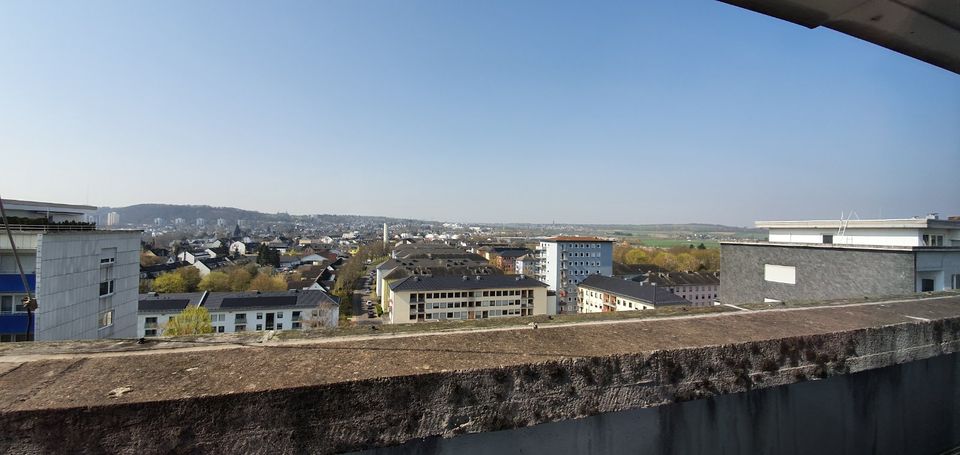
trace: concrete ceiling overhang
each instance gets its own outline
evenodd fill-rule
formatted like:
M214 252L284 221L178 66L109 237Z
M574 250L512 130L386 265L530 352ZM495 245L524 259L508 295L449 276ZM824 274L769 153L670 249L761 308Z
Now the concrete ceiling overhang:
M960 0L719 0L726 3L798 24L809 28L826 27L864 40L960 74Z

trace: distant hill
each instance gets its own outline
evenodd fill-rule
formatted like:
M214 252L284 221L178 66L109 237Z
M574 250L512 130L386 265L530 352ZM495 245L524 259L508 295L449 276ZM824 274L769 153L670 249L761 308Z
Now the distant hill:
M138 204L125 207L100 207L96 213L101 216L111 212L118 212L121 224L147 225L153 224L155 218L163 218L167 223L177 218L183 218L187 224L193 224L197 218L203 218L210 225L220 218L225 219L227 226L233 226L239 219L251 223L275 223L311 220L322 223L337 224L356 224L407 223L411 222L424 223L430 223L417 220L406 220L375 216L321 214L317 215L292 215L285 213L272 214L229 207L216 207L205 205L143 204Z

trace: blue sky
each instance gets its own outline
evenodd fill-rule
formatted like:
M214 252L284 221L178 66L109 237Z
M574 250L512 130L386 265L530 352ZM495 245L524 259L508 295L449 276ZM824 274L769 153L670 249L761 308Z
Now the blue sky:
M308 1L298 2L124 1L46 2L0 1L0 147L4 169L0 192L5 197L116 206L152 202L224 205L271 212L368 214L457 221L601 223L713 222L745 226L759 219L835 218L853 209L863 218L960 212L960 76L854 38L824 29L811 30L717 2L425 1Z

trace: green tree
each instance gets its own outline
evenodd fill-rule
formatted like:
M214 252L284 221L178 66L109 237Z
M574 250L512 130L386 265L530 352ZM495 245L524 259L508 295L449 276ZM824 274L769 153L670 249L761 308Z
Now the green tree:
M248 289L253 276L249 270L245 267L242 268L236 268L230 271L228 275L229 279L229 286L231 291L244 291Z
M231 282L230 277L227 273L219 271L213 271L201 279L198 285L199 290L215 292L231 291Z
M258 248L257 253L257 264L264 265L269 265L275 267L279 267L280 263L280 256L278 251L268 248L265 244L261 244Z
M161 293L174 293L187 292L187 282L181 274L167 272L160 275L153 281L152 286L153 291Z
M186 287L186 292L195 292L197 289L201 279L198 269L192 266L187 267L182 267L175 270L176 273L183 277Z
M627 252L624 258L626 264L634 265L639 264L644 264L649 262L649 258L646 251L640 248L636 248L631 250Z
M287 290L287 285L285 280L279 276L271 276L264 273L260 273L250 281L249 288L251 290L266 291L282 291Z
M705 244L704 243L700 243L697 247L697 249L701 250L705 250L706 248Z
M683 253L676 256L676 271L697 271L700 266L700 262L697 258L690 254L686 253Z
M677 263L676 256L669 252L665 251L661 251L656 254L652 259L653 264L665 269L672 271L677 271Z
M213 332L211 318L207 309L203 307L185 308L180 314L170 319L164 328L163 335L168 336L195 335L209 333Z

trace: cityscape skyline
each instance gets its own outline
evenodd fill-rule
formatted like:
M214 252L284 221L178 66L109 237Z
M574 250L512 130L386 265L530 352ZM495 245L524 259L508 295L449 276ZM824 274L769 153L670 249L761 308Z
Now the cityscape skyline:
M811 30L713 2L675 2L668 5L636 5L624 2L585 6L570 2L466 4L369 2L295 3L282 10L252 3L232 8L223 3L64 5L6 2L0 8L0 86L15 88L0 95L0 142L8 167L25 170L0 182L3 197L119 207L150 202L228 206L273 213L337 213L472 222L612 224L711 223L746 226L763 219L832 219L852 210L865 219L960 213L960 183L952 174L960 163L960 81L947 71L829 30Z

